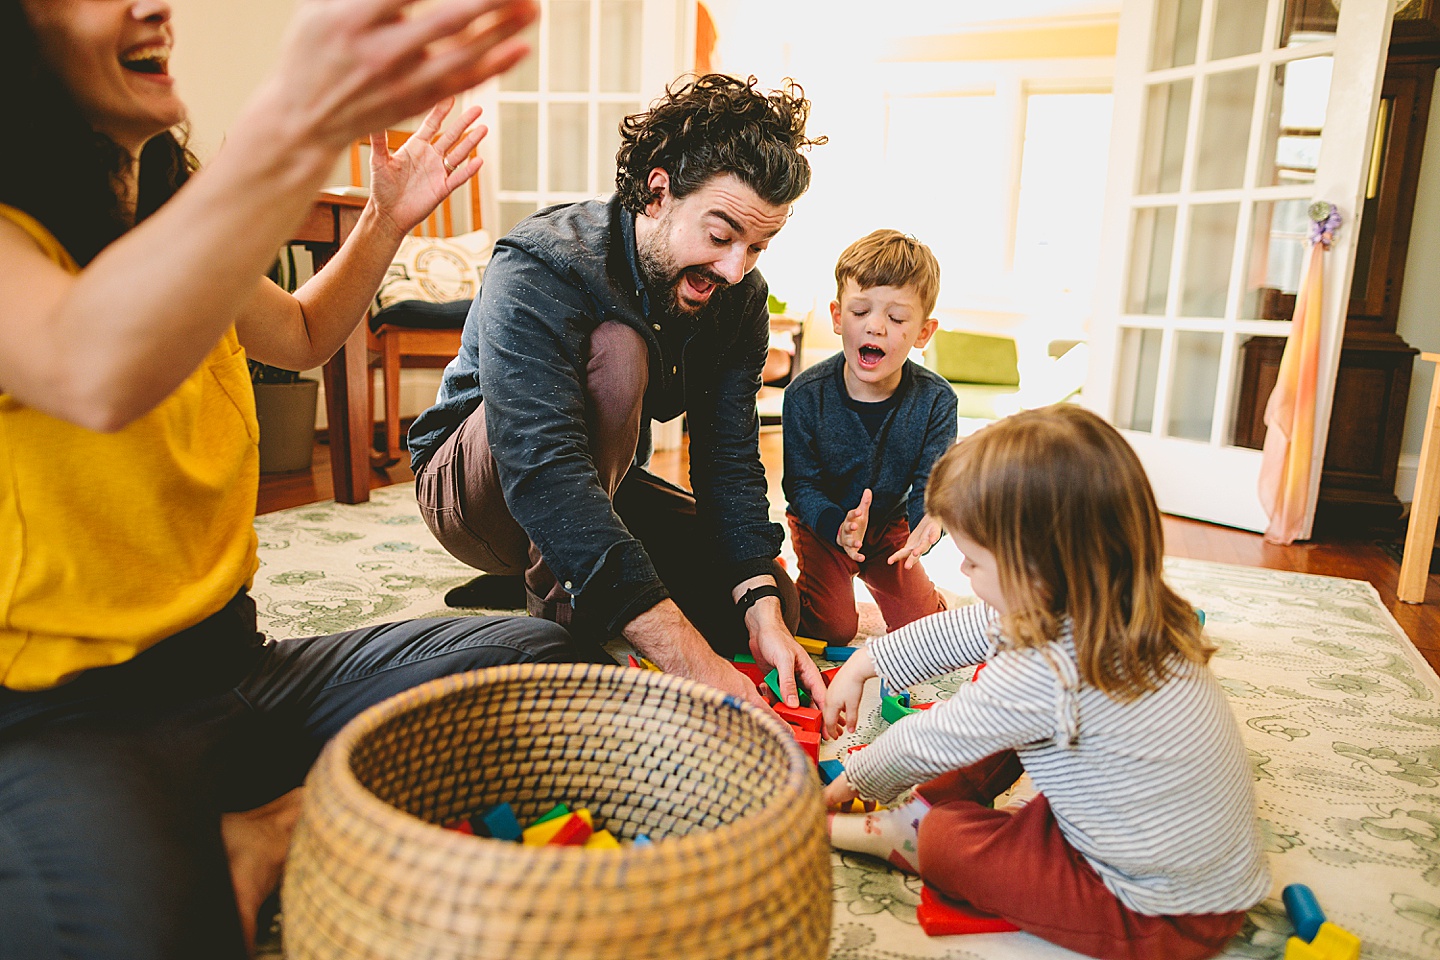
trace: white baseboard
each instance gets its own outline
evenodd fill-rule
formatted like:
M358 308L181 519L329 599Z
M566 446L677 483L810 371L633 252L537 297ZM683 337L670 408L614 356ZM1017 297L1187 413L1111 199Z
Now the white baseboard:
M1419 462L1419 455L1402 455L1398 460L1395 490L1395 495L1403 503L1411 503L1413 499Z

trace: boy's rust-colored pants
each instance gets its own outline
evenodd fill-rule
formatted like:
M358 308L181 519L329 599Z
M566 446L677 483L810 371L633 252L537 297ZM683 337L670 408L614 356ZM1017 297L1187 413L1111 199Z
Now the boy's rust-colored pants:
M857 576L867 585L891 631L921 618L945 610L942 599L920 562L907 570L902 562L887 564L888 558L904 546L911 532L904 516L888 525L873 543L867 543L864 563L858 563L833 542L827 544L790 512L786 514L799 567L797 579L801 608L798 632L803 636L847 646L858 631L858 613L855 602L853 580Z
M926 883L949 898L968 902L980 910L1001 916L1030 933L1072 950L1105 960L1198 960L1216 955L1241 928L1246 913L1158 916L1140 914L1120 903L1087 860L1064 839L1046 798L1040 794L1015 813L987 807L1024 772L1015 752L1005 750L962 770L950 772L917 787L917 792L933 806L919 824L918 869Z

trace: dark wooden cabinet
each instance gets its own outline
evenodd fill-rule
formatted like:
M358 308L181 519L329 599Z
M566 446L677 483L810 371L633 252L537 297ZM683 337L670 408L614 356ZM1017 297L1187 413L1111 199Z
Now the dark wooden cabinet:
M1384 80L1374 165L1357 243L1356 263L1335 389L1316 523L1384 525L1398 518L1402 509L1394 491L1415 350L1395 332L1425 138L1440 52L1440 14L1431 0L1406 8L1414 19L1396 22ZM1254 336L1242 346L1239 392L1232 439L1237 446L1262 448L1265 432L1263 409L1276 380L1284 338ZM1277 320L1293 309L1293 296L1275 305Z

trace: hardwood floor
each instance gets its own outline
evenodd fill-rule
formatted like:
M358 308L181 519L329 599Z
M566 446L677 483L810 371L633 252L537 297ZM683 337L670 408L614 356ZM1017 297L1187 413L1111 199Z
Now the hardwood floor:
M1399 603L1395 594L1400 566L1370 537L1343 534L1287 547L1266 543L1259 535L1186 519L1165 517L1166 554L1188 558L1370 581L1377 589L1383 602L1431 666L1440 674L1440 575L1430 575L1425 605ZM328 447L317 442L311 470L262 476L256 512L264 513L332 498ZM779 501L782 464L779 432L762 433L761 450L769 478L771 502ZM688 486L688 451L684 448L655 454L651 467L664 478ZM381 471L371 471L372 487L414 481L407 461Z

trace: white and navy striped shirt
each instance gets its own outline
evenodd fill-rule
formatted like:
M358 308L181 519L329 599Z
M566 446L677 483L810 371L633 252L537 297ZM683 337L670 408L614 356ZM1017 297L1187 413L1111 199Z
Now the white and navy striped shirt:
M990 634L995 612L979 604L926 617L869 644L879 673L892 688L900 689L969 664L987 663L977 679L934 708L900 720L868 746L845 760L849 781L863 796L887 802L909 787L1009 748L1015 750L1039 791L1048 799L1063 836L1088 860L1118 899L1132 910L1149 915L1222 913L1249 908L1269 893L1270 880L1257 825L1249 765L1236 724L1218 682L1207 667L1185 661L1161 687L1125 704L1080 681L1073 638L1067 623L1059 637L1043 647L997 651Z

